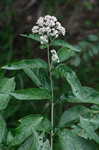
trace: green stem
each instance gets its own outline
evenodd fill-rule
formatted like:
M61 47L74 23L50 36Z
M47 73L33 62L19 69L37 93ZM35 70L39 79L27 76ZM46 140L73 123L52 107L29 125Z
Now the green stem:
M53 85L52 75L51 68L50 55L49 45L47 49L48 53L48 59L49 71L50 77L51 91L51 123L52 127L51 134L51 150L53 150L53 137L54 131L53 133L54 123L54 98Z

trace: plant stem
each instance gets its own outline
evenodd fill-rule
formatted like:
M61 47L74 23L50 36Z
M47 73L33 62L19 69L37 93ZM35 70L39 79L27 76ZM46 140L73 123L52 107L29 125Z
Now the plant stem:
M54 98L53 85L52 75L51 68L50 55L49 44L47 49L48 53L48 58L49 72L50 77L51 91L51 123L52 127L51 134L51 150L53 150L53 135L54 121Z

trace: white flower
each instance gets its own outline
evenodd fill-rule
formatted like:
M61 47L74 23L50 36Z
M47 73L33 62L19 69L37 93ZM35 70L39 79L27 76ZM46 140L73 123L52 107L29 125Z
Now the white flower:
M60 36L58 35L63 35L64 37L65 33L65 29L61 24L58 20L57 22L57 18L54 16L46 15L45 17L41 17L37 20L36 24L37 25L32 28L32 33L34 34L38 34L40 35L41 43L42 44L44 44L48 42L50 40L47 40L51 37L53 38L57 38Z
M44 18L42 17L40 17L37 21L37 23L36 24L40 26L43 26L44 22Z
M61 30L60 30L63 36L65 36L65 34L66 32L64 27L61 27Z
M40 35L41 44L47 44L48 42L48 37L45 35L41 36Z
M38 26L34 26L32 29L32 33L38 33L39 27Z
M58 19L54 16L52 16L51 18L55 23L57 20Z
M38 33L42 35L42 33L43 35L45 31L45 27L42 27L41 29L40 27Z
M51 60L52 58L52 62L56 62L59 63L60 61L56 51L55 50L54 48L53 50L51 50L52 55Z

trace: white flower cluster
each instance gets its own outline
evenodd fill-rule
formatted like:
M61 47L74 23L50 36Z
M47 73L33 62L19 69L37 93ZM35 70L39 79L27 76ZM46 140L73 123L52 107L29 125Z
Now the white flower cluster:
M46 15L45 17L41 17L37 20L36 25L37 26L33 26L32 31L33 34L38 34L40 35L41 43L41 44L45 44L48 43L49 39L49 37L57 38L59 35L63 35L64 37L65 33L65 29L57 19L55 16Z
M60 61L56 51L54 50L56 49L53 49L51 50L52 56L51 60L52 58L52 62L56 62L59 63Z

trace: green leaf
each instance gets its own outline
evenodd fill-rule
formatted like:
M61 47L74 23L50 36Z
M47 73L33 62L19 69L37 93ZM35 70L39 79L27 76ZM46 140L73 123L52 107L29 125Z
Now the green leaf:
M34 150L33 144L34 138L32 135L31 137L30 137L22 144L20 145L22 146L19 146L18 150Z
M0 79L0 93L8 93L12 91L14 91L15 87L15 81L14 80L16 79L12 78L2 78L4 79Z
M75 55L75 52L70 50L65 47L60 49L59 49L58 53L57 53L59 57L60 62L66 61L67 60L71 57Z
M5 79L0 79L0 110L2 110L6 108L11 97L9 94L9 93L14 91L15 87L15 83L14 78L8 78L10 79L6 78L3 78Z
M50 147L50 145L48 139L46 139L44 140L45 137L44 134L40 134L40 135L36 132L34 130L33 134L34 132L34 146L35 148L33 149L38 150L51 150Z
M21 144L24 140L33 134L33 130L36 129L38 129L39 124L42 122L43 118L41 115L29 115L20 120L20 124L19 127L17 127L15 131L15 135L14 139L11 140L9 144L12 146Z
M13 70L18 70L28 68L34 68L32 69L37 68L39 68L37 69L42 68L47 69L48 66L46 62L41 59L25 59L23 60L22 60L12 63L8 65L3 66L2 69Z
M51 97L51 96L48 90L46 89L32 88L30 89L26 89L18 90L12 93L10 93L10 95L15 97L16 99L21 100L44 100L42 99L46 100L44 99L50 99Z
M94 144L94 143L84 139L78 136L77 136L69 130L64 130L60 132L59 133L59 141L61 146L61 150L98 150L98 145Z
M70 85L73 93L74 97L72 96L68 98L66 98L66 101L71 102L75 102L79 103L77 102L84 103L88 103L99 104L99 92L96 91L91 88L87 87L83 87L80 82L76 74L76 73L66 66L62 64L58 66L58 68L57 66L55 70L57 74L58 73L61 77L67 78L66 79Z
M67 125L69 124L67 123L70 123L76 120L76 122L79 118L80 120L80 115L83 115L88 113L89 112L91 111L87 108L83 106L79 105L74 107L73 107L68 110L65 111L62 115L60 119L58 127L59 125L59 127L63 127Z
M38 131L49 132L52 128L51 123L45 116L42 120L41 124L39 124L38 129Z
M23 69L24 71L33 82L39 87L42 85L39 79L31 68L25 68Z
M89 41L94 42L98 41L98 39L99 39L97 35L92 34L87 37Z
M31 34L27 35L21 34L21 36L32 39L38 41L40 41L40 36L37 34Z
M83 129L83 131L85 131L88 138L91 139L95 140L99 145L99 136L95 133L95 129L92 123L89 119L81 117L80 118L80 125ZM98 121L98 123L99 123L99 122Z
M56 40L52 42L51 45L54 46L58 46L65 47L71 50L76 52L80 52L80 50L79 50L75 47L66 42L62 40Z
M0 145L2 143L5 138L6 132L6 125L5 121L1 115L0 116Z
M11 132L9 131L7 135L7 146L14 138Z
M75 73L73 72L69 73L71 72L68 72L66 78L70 85L71 85L72 91L76 98L77 97L78 98L80 102L84 103L88 103L99 104L99 92L96 91L91 88L87 87L83 87L80 82Z

